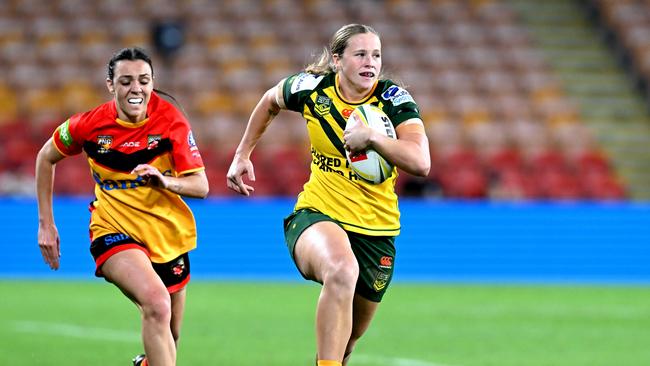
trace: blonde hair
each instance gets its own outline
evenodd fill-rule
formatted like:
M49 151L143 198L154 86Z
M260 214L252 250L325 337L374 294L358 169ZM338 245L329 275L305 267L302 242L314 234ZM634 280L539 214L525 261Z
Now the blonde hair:
M316 61L311 63L305 68L305 72L318 75L323 75L334 72L336 71L333 65L332 59L332 55L336 54L341 55L345 50L351 37L358 34L373 33L379 37L379 35L372 27L361 24L348 24L336 31L332 38L328 47L324 47L320 55L318 56Z

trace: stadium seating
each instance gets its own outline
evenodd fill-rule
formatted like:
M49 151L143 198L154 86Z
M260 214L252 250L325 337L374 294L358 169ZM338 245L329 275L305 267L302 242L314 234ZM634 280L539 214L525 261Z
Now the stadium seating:
M94 2L79 0L52 0L45 6L36 1L2 1L0 16L0 66L8 77L0 81L0 126L38 131L18 141L9 134L0 135L0 174L21 171L31 178L34 152L48 137L55 126L73 113L87 109L110 97L105 90L105 63L117 48L137 45L155 51L150 38L151 27L162 19L182 20L186 45L172 58L153 52L157 87L176 95L190 117L205 161L213 195L232 195L225 187L225 174L250 112L261 95L283 77L302 69L326 44L333 31L347 22L365 22L374 26L382 36L384 65L388 75L405 84L419 103L432 149L432 172L426 180L401 174L397 189L406 194L464 198L523 199L622 199L627 192L616 176L616 169L592 141L580 158L571 149L574 140L565 136L567 131L585 130L576 109L563 92L562 86L511 7L503 1L396 0L384 1L362 0L335 6L324 0L298 1L294 0L232 1L215 2L200 0L128 2L124 1ZM282 112L256 150L257 195L296 195L308 176L309 148L304 124L298 116ZM613 1L602 1L612 21L619 18L638 26L641 16L629 10L617 11ZM92 182L77 164L63 162L57 178ZM68 186L57 181L56 192L62 194L87 194L87 185ZM641 47L644 38L631 30L628 43Z

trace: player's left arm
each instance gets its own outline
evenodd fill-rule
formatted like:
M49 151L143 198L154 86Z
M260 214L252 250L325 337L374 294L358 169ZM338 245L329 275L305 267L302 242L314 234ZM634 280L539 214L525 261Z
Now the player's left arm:
M208 180L204 170L195 171L178 177L168 176L163 175L157 168L147 164L140 164L133 169L132 173L147 179L152 184L161 188L165 189L182 196L198 198L203 198L207 197L209 190Z
M429 174L431 163L428 138L427 138L422 120L418 118L411 118L399 124L395 129L397 135L397 139L390 138L370 129L369 140L368 145L375 150L390 162L402 170L410 174L423 177Z

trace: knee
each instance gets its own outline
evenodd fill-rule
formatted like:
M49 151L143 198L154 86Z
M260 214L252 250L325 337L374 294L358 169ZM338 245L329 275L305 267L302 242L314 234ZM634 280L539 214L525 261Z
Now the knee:
M364 332L357 327L353 327L350 337L346 346L345 354L345 358L349 358L348 357L352 352L353 351L358 340L360 339Z
M171 325L171 330L172 336L176 345L178 346L181 334L181 326L179 322L176 322L172 320Z
M350 352L352 351L356 343L361 337L364 333L363 331L355 327L353 327L350 337L348 345L349 351Z
M174 343L178 346L179 341L180 337L180 330L178 329L173 329L172 327L172 334L174 341Z
M169 324L171 320L171 316L172 312L171 307L171 299L169 295L166 291L163 293L158 291L154 292L150 292L145 301L141 303L143 318L151 320L161 323Z
M353 296L359 274L359 268L356 260L353 256L353 258L338 259L329 263L323 277L323 285L335 289L340 293L348 293Z

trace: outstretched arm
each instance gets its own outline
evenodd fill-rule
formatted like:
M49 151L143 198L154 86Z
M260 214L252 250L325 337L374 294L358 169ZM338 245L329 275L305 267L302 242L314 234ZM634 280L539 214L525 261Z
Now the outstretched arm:
M38 243L43 258L50 268L55 270L59 268L60 250L60 240L56 226L54 221L52 203L54 174L56 163L65 157L55 147L51 137L43 146L37 155L36 164L36 189L38 208Z
M227 174L227 184L228 188L243 195L248 196L254 191L254 188L243 181L243 176L245 173L250 181L255 181L255 177L253 165L250 159L251 154L259 140L270 123L273 119L281 110L286 108L283 101L282 88L283 81L282 81L267 91L262 97L254 109L250 117L244 134L238 146Z

